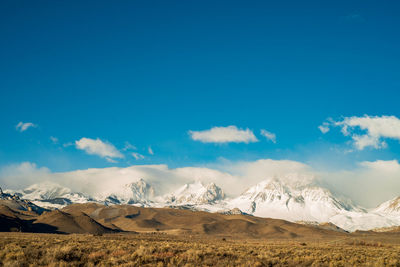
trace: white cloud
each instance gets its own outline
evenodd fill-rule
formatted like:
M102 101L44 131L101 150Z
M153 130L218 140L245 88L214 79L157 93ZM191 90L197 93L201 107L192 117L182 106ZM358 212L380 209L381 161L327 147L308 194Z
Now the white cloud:
M20 132L23 132L32 127L34 128L38 126L37 125L30 122L19 122L16 126L16 130Z
M50 135L50 140L55 144L57 144L59 140L58 139L58 138L51 136Z
M400 121L397 117L393 116L370 116L366 115L363 117L350 117L346 118L341 122L336 123L339 125L344 125L350 127L359 127L363 130L367 130L369 135L374 136L380 136L389 138L393 138L400 139Z
M329 132L330 128L329 130L329 127L328 127L321 125L317 127L319 128L319 130L324 134L328 132Z
M325 134L330 131L329 124L330 123L324 122L322 125L318 126L319 130L324 134Z
M177 189L184 184L198 180L206 183L214 182L222 188L231 197L237 196L249 187L261 181L271 177L291 183L301 184L316 181L324 183L332 191L351 197L356 203L369 207L374 207L383 202L400 195L400 163L396 160L384 161L362 162L350 170L318 171L306 164L297 161L262 159L251 162L225 162L213 168L187 167L171 169L166 165L137 165L124 168L115 167L107 168L79 170L60 173L53 173L45 167L39 168L33 163L27 162L0 168L0 185L4 188L21 189L34 183L46 181L51 181L78 191L92 195L100 194L107 195L128 183L136 181L142 178L154 186L157 191L156 194L165 194Z
M153 149L149 146L148 148L148 152L150 155L154 155L154 153Z
M386 142L380 140L379 137L375 136L371 136L367 134L365 135L357 135L355 134L351 136L354 142L354 146L359 150L363 150L366 147L372 147L376 149L384 148L388 147L387 146Z
M193 140L198 141L205 143L227 143L231 142L236 143L244 143L257 142L258 140L252 131L248 128L244 130L240 129L235 126L229 126L225 127L214 127L208 130L200 131L189 131L189 134Z
M218 168L230 173L231 173L240 178L233 184L235 193L240 193L250 186L255 185L255 184L268 178L287 179L294 179L299 180L296 182L306 183L315 178L312 168L307 165L300 162L288 160L261 159L256 161L246 162L247 161L239 162L232 162L230 163L226 162Z
M19 189L24 188L32 184L36 183L40 181L52 173L50 171L48 168L44 167L39 168L35 163L27 162L23 162L19 164L13 164L6 166L0 169L0 185L3 189L8 188L15 189Z
M144 156L136 152L133 152L132 155L136 160L140 160L146 158Z
M107 157L105 158L107 162L113 163L117 163L119 162L111 158Z
M372 147L376 149L385 148L387 147L387 143L383 140L384 138L400 140L400 120L394 116L370 116L366 115L362 117L346 117L339 121L332 121L328 123L326 121L323 125L327 127L330 125L332 126L341 127L341 131L345 136L349 136L352 138L354 147L360 150L362 150L367 147Z
M90 195L106 195L115 191L127 184L142 179L153 185L156 190L156 194L162 195L168 193L180 187L184 184L199 180L205 182L215 182L223 187L226 183L230 185L235 181L232 175L216 170L205 168L185 167L183 168L169 169L167 165L136 165L124 168L115 167L103 168L93 168L68 172L51 173L47 168L38 168L34 163L21 163L23 164L7 166L0 170L0 183L3 189L22 189L34 183L49 181L68 187L75 191L86 193Z
M87 154L96 155L97 155L104 158L123 158L124 156L116 149L114 145L110 144L111 143L104 142L98 138L97 139L93 139L87 138L84 137L79 140L75 141L76 148L82 150L84 150Z
M126 141L125 144L124 148L121 150L125 151L130 150L135 150L137 149L136 146L133 145Z
M396 160L390 160L386 161L382 160L379 160L371 162L367 161L361 162L359 165L363 167L365 167L371 170L388 173L400 173L400 165L398 161Z
M388 160L390 161L376 160L378 161L369 162L365 161L358 164L357 168L350 170L344 170L327 173L323 173L324 180L330 185L332 189L350 197L356 202L369 208L375 207L383 202L391 199L400 195L400 163L396 160Z
M357 203L368 208L373 208L385 201L389 200L400 195L400 163L396 160L392 160L386 161L380 160L369 162L361 162L355 165L355 167L349 170L332 169L328 166L318 170L308 165L298 161L284 160L260 159L260 160L248 162L224 162L223 165L215 167L224 173L233 175L229 178L225 177L215 181L227 192L237 194L241 193L247 188L261 181L271 177L291 183L295 183L299 185L306 184L314 181L318 183L322 184L337 194L347 196Z
M264 129L261 129L260 133L269 140L273 142L274 143L276 143L276 136L275 134Z

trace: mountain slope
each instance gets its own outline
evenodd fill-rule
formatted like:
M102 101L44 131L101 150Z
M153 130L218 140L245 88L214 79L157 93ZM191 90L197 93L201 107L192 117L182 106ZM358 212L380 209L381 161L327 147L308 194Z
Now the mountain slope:
M389 203L380 206L379 212L375 211L367 211L353 204L349 200L337 197L327 189L320 186L316 183L304 184L282 182L282 180L268 179L250 188L238 197L227 202L227 207L232 208L238 208L244 212L256 216L282 219L295 222L297 221L323 223L331 223L347 231L365 230L400 225L400 216L395 217L398 213L398 200L393 200ZM388 216L388 213L383 213L383 211L389 212L393 216Z
M0 187L0 205L5 206L13 210L22 214L26 214L29 216L33 214L40 214L47 210L42 207L36 205L30 201L25 199L21 199L18 195L3 192Z
M375 209L372 211L374 212L391 216L399 216L400 218L400 196L385 202L380 205Z
M162 196L156 196L155 189L143 179L125 185L107 192L100 192L93 197L79 193L53 183L47 183L36 184L15 193L19 195L2 194L4 203L12 204L14 209L25 210L34 209L40 213L40 207L55 208L59 209L72 204L94 202L99 204L114 205L126 204L143 207L170 207L180 209L214 212L225 214L247 214L267 218L283 219L294 222L307 222L317 225L324 223L331 223L347 231L368 230L385 227L400 226L400 197L381 204L377 209L367 211L351 203L351 201L337 196L326 188L318 184L313 177L307 177L294 174L276 178L269 178L251 187L239 196L231 199L226 198L223 190L214 183L204 184L199 181L183 185L173 192ZM110 228L118 230L117 226L104 222ZM32 200L21 200L19 196Z
M108 195L101 194L96 197L96 200L103 201L107 204L148 204L153 199L155 195L155 191L153 187L142 179L138 180L138 181L127 184L120 188L116 191L106 194Z
M225 195L221 188L214 183L212 183L205 185L199 181L190 184L186 184L171 194L165 196L164 200L167 204L176 205L183 205L181 204L189 205L212 204L222 200L225 198Z
M74 192L70 189L66 187L63 187L55 183L51 182L41 182L43 183L34 184L22 190L13 192L21 198L31 201L37 205L46 208L61 208L66 205L74 203L85 203L94 200L86 195L82 193Z
M345 234L336 231L332 231L313 226L304 225L293 223L287 221L243 215L227 215L197 211L183 210L167 208L147 208L137 207L130 205L119 205L107 206L95 204L75 204L64 208L61 212L68 212L68 214L76 214L83 211L94 220L104 225L110 225L124 231L146 232L161 231L174 234L183 233L213 235L231 235L235 237L270 238L295 238L303 236L309 236L320 237L329 235L336 236L341 236Z
M49 226L54 228L57 232L62 233L86 233L99 234L108 233L112 232L112 230L100 224L96 221L89 217L89 216L82 212L73 214L67 213L60 210L56 210L42 214L38 217L34 224L38 228L39 225L45 225L48 230Z
M294 187L288 184L283 183L275 179L268 179L250 188L238 197L228 202L228 206L232 208L236 207L245 212L257 216L285 219L292 221L310 221L327 222L333 216L344 211L354 210L358 210L356 207L338 199L328 190L314 185L306 186Z

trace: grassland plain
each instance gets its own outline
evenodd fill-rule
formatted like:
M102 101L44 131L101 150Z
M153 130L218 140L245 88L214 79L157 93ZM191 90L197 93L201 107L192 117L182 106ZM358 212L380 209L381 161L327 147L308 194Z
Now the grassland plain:
M400 266L400 240L398 235L377 235L353 234L345 238L307 239L237 239L230 237L213 237L182 235L177 236L160 233L134 234L107 234L100 236L81 234L62 235L58 234L16 233L0 233L0 266L168 266Z

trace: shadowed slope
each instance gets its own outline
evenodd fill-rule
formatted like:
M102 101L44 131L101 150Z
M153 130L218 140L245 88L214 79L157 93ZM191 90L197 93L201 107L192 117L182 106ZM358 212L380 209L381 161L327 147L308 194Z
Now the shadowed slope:
M38 217L34 224L39 224L51 226L56 228L57 232L64 233L86 233L99 234L112 232L112 230L100 224L82 212L74 214L73 215L59 210L53 210L55 211L45 213Z
M33 225L33 221L39 216L34 212L30 211L18 210L13 209L8 206L2 204L0 207L0 231L3 232L11 232L9 231L16 232L14 231L23 232L55 232L55 228L51 226L47 225L39 224Z
M216 213L165 208L143 208L126 205L103 206L98 204L91 203L89 204L74 204L66 207L62 210L74 215L83 212L106 227L128 231L146 232L161 231L171 233L184 233L214 235L230 235L240 237L245 237L260 238L265 237L272 238L289 238L309 236L318 237L329 235L345 235L336 231L332 231L315 226L304 225L288 222L283 220L263 218L245 215L227 215Z
M297 224L282 220L276 219L261 218L247 215L228 215L217 213L166 208L144 208L127 205L120 205L106 206L94 203L69 205L61 210L46 212L39 216L27 211L15 210L7 206L0 206L1 225L5 225L1 231L11 231L10 229L21 231L56 233L89 233L96 234L109 233L117 231L140 232L162 232L174 234L194 234L220 236L230 236L240 238L284 238L340 236L346 234L315 226Z
M26 231L28 228L25 222L17 217L16 212L7 206L3 205L0 205L0 231L2 232L17 231Z

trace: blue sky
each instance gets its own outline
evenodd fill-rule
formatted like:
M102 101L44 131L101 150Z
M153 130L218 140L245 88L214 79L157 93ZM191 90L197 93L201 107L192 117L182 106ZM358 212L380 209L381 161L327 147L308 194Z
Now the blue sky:
M377 119L392 116L386 125L395 131L399 121L400 71L399 1L360 1L215 1L78 1L2 1L0 5L0 166L27 161L58 171L139 164L167 164L172 167L210 164L225 160L288 159L331 168L352 166L355 162L398 159L400 151L399 134L384 132L367 135L376 142L361 148L355 145L354 134L344 135L341 131L351 117ZM189 131L201 131L236 125L238 131L252 131L258 142L243 142L207 143L193 139ZM96 139L115 148L124 157L106 157L78 147L77 142L83 138ZM361 135L380 127L380 121L374 121L362 130L353 119L354 132ZM276 135L276 144L259 134L262 128ZM15 127L21 122L35 124L23 131ZM328 121L330 131L324 134L317 127ZM127 141L135 147L124 150ZM135 159L132 153L137 153L145 158ZM58 138L54 143L49 137Z

